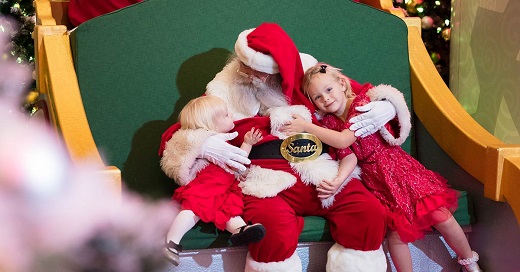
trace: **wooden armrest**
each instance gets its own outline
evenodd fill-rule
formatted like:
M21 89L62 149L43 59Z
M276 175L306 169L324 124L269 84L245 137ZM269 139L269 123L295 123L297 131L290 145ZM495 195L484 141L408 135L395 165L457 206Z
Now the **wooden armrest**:
M117 167L105 165L94 141L82 102L72 57L69 36L65 25L57 25L54 19L50 1L38 0L34 2L38 12L37 21L33 35L35 42L36 58L37 88L42 99L46 101L49 109L50 119L56 131L61 137L67 149L72 160L78 162L85 160L95 164L106 177L113 182L116 189L121 191L121 172Z
M413 104L415 113L434 139L451 158L472 176L484 184L484 196L495 201L507 201L512 208L518 220L520 216L520 197L517 193L520 189L520 184L517 179L520 175L520 145L513 145L505 144L488 132L469 115L455 98L438 73L426 50L420 35L420 28L415 25L409 27L409 42Z

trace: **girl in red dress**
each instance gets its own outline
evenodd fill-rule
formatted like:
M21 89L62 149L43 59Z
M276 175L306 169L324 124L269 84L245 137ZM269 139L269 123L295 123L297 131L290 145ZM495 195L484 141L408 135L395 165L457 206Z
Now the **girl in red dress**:
M383 132L357 138L349 128L351 124L347 121L360 113L355 109L370 102L370 90L355 94L351 92L350 79L341 73L339 69L323 63L320 63L306 71L304 78L303 91L323 115L321 121L322 127L306 122L298 116L294 116L294 120L284 128L287 133L307 132L314 134L324 142L337 148L338 159L343 160L351 147L358 159L358 164L362 170L361 179L365 185L381 202L387 209L389 217L388 231L387 235L390 253L395 266L399 272L412 271L411 255L407 244L423 237L425 232L430 231L432 226L442 234L448 244L459 256L459 263L469 271L481 271L477 263L479 255L472 251L464 233L450 211L457 208L457 192L449 188L446 180L437 173L427 169L398 145L391 145L384 139ZM340 180L336 179L320 187L321 193L329 194L335 192L340 184Z
M232 233L230 240L233 245L244 245L261 240L265 234L265 228L260 224L247 225L241 216L244 207L242 199L242 193L236 178L237 173L230 173L204 159L198 159L195 164L193 173L185 173L174 180L181 185L174 193L173 199L181 204L181 211L174 220L167 234L165 252L168 259L175 265L179 264L179 252L183 250L179 243L184 234L188 231L200 220L207 222L213 222L220 231L225 229ZM234 127L233 116L229 113L225 102L216 96L202 96L192 100L184 107L179 116L181 127L180 133L188 133L195 130L205 130L213 134L230 132ZM252 129L245 134L243 143L240 148L249 154L253 145L262 139L261 131ZM181 145L175 148L183 148ZM162 167L165 162L161 161Z

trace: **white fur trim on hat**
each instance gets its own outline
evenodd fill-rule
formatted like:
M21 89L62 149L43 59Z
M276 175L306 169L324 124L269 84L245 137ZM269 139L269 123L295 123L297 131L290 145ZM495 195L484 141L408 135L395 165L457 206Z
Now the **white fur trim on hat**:
M326 267L327 272L387 272L387 264L386 257L381 246L378 250L368 251L357 250L346 248L336 243L329 249Z
M249 252L247 254L246 261L245 272L270 272L274 271L293 272L302 272L302 267L301 260L295 251L292 256L283 261L275 262L258 262L253 260Z
M269 74L275 74L279 73L279 69L277 64L273 58L269 55L257 51L249 47L248 44L247 37L254 29L243 30L239 35L235 45L235 52L240 60L246 65L257 71L263 72Z

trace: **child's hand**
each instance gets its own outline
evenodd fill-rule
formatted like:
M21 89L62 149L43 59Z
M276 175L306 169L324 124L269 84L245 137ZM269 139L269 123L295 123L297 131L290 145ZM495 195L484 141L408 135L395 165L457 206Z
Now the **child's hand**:
M293 120L292 120L281 128L281 132L282 132L289 136L293 135L293 134L305 132L305 126L308 122L299 115L297 114L293 114L292 116Z
M247 170L241 171L236 173L235 176L239 182L245 182L247 178L248 172L249 174L249 169L245 169Z
M319 183L316 189L318 192L318 198L323 199L327 198L335 194L339 188L342 183L342 181L335 178L333 181L325 180Z
M263 137L261 131L258 129L252 128L251 130L246 133L244 137L244 141L246 144L253 145L257 143L263 139Z

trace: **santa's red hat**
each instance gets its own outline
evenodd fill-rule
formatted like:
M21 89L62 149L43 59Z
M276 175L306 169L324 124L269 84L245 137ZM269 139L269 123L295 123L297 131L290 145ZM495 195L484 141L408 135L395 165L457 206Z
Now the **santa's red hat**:
M275 74L279 73L278 65L274 59L269 55L255 50L249 47L248 42L247 36L255 29L254 28L245 30L239 34L238 38L235 44L235 52L240 60L246 65L252 68L257 71L263 72L269 74ZM304 71L317 64L318 62L314 57L308 54L299 52L300 57Z
M235 51L239 59L246 65L258 71L270 74L280 73L282 80L282 89L290 104L301 104L306 106L312 112L314 112L314 106L303 94L300 89L304 73L304 64L308 68L317 63L316 59L307 54L300 53L292 40L288 35L278 24L272 23L264 23L254 29L248 29L239 34L235 47Z

